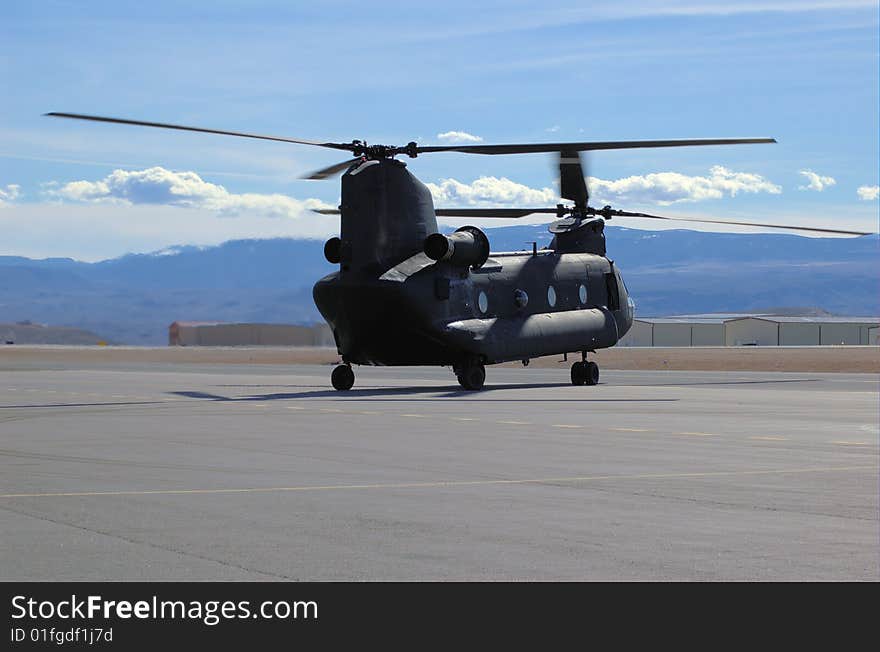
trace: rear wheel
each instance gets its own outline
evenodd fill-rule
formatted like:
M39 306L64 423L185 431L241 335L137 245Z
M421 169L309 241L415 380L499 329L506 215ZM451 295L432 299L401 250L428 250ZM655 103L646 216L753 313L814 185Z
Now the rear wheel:
M331 382L334 388L339 391L347 391L353 386L355 379L354 373L349 365L344 364L335 367L331 375Z
M476 391L483 388L485 380L485 369L483 365L479 363L472 363L466 365L457 371L457 376L459 384L465 389L471 391Z

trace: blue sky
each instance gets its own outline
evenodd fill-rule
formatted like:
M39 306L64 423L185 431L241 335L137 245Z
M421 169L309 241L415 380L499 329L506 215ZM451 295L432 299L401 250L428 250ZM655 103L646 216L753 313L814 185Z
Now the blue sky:
M878 6L876 0L732 2L706 0L611 2L230 2L26 2L0 3L0 73L5 91L0 106L0 254L97 259L181 243L212 244L231 238L283 235L325 236L337 231L336 219L311 215L308 206L338 202L338 181L300 181L297 176L340 159L335 152L295 145L42 118L46 111L81 112L314 139L441 143L440 133L459 132L490 142L773 136L779 145L597 152L589 159L595 197L621 208L671 214L878 229ZM554 174L549 155L491 157L437 154L409 161L410 169L434 189L438 205L508 205L554 199ZM626 226L656 228L632 220Z

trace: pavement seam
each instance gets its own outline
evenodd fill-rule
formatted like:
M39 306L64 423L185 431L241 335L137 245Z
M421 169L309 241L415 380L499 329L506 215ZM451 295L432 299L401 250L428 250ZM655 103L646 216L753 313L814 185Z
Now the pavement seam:
M18 493L0 494L0 499L52 497L141 496L158 495L215 494L293 492L376 489L407 489L504 485L551 484L573 484L609 480L631 480L709 478L761 475L775 475L872 470L880 472L880 466L849 466L845 467L820 467L806 468L673 473L618 475L574 476L527 479L455 480L421 482L302 486L196 489L175 489L72 492Z

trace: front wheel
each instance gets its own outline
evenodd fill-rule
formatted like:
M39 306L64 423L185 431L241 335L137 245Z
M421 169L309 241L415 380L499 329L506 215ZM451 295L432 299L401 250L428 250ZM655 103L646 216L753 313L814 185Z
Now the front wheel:
M597 385L599 381L599 369L597 363L590 361L572 363L571 372L571 379L572 385L578 386L589 385Z
M597 385L599 381L599 369L598 365L594 362L591 361L586 363L586 385Z

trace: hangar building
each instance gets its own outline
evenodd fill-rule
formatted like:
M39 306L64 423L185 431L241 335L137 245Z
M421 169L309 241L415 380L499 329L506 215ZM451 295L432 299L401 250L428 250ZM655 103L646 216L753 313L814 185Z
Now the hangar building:
M253 345L276 346L336 346L332 333L326 323L310 326L279 324L206 322L176 321L169 326L169 346L242 346Z
M632 328L617 346L808 346L831 345L879 345L880 317L784 316L764 314L721 313L717 314L690 315L656 318L635 318Z

